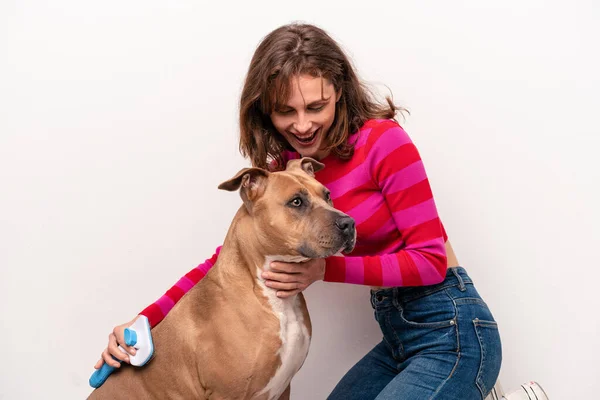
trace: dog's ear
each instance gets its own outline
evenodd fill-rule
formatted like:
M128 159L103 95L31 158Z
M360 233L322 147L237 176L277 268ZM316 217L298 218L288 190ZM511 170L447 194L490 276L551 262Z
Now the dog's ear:
M242 168L235 176L219 185L218 188L222 190L233 191L240 189L240 195L250 213L252 208L251 204L263 194L266 186L266 183L270 173L262 168Z
M311 176L314 177L316 172L322 170L325 166L324 164L310 157L304 157L300 159L293 159L287 162L286 169L298 167Z

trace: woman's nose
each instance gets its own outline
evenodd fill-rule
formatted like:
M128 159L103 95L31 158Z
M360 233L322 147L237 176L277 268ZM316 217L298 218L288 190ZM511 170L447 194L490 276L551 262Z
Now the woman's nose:
M306 133L310 131L312 127L312 123L309 119L302 115L298 117L297 121L295 121L293 128L300 134Z

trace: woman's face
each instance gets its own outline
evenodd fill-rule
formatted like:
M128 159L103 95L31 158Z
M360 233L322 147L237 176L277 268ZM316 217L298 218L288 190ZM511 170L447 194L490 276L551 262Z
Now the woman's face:
M291 93L287 102L270 114L273 125L277 130L301 156L314 158L318 160L327 156L327 152L321 149L326 135L334 120L335 114L335 104L339 99L339 95L330 81L324 78L307 75L301 75L292 79Z

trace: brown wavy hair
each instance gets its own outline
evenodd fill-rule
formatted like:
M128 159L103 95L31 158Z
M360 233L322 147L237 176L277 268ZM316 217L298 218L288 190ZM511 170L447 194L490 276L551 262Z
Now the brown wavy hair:
M360 81L348 58L335 40L322 29L311 24L291 23L280 27L269 33L258 46L251 60L241 95L240 106L240 151L243 156L249 158L255 167L266 168L271 160L275 161L275 165L283 166L282 150L294 150L282 135L278 133L271 121L270 116L273 110L287 102L291 88L291 78L303 74L325 78L333 84L337 94L341 92L341 97L336 104L335 117L324 143L329 151L345 161L353 155L354 147L347 139L354 133L369 119L378 118L393 119L400 108L394 105L390 97L386 97L387 105L376 102L364 83Z

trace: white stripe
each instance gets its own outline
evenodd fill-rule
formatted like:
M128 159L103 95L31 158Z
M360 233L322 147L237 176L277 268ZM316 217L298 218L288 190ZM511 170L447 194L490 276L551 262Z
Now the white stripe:
M267 385L258 395L268 393L268 399L278 399L288 386L293 376L298 372L305 360L308 353L311 338L304 322L304 317L298 296L281 299L276 296L276 290L266 287L264 280L260 277L262 270L269 271L271 261L297 262L304 261L305 259L277 256L267 256L263 268L257 268L258 285L261 287L271 306L274 314L280 320L280 328L279 335L282 344L278 353L281 359L281 364Z

